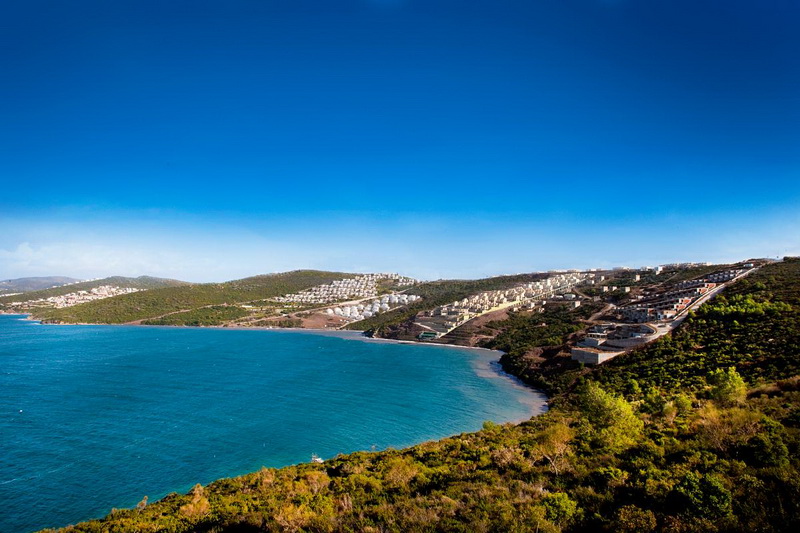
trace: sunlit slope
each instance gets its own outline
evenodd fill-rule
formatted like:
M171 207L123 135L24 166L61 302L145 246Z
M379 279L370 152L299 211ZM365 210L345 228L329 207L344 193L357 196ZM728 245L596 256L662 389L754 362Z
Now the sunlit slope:
M45 320L72 323L125 323L157 317L170 313L195 309L205 306L241 303L292 293L315 286L351 276L345 273L309 270L298 270L289 272L257 276L221 283L196 284L155 289L119 296L62 309L43 311L35 316Z
M341 455L319 464L308 463L226 479L134 509L115 510L104 519L76 524L70 532L201 531L399 531L495 531L586 532L590 531L795 532L800 525L800 374L800 260L790 260L763 268L700 309L672 335L600 366L568 370L547 413L515 426L486 423L483 430L399 450Z
M134 277L113 276L105 278L80 282L41 290L30 291L14 296L0 296L0 305L7 305L13 302L23 302L64 295L80 291L84 291L103 286L114 286L122 288L132 288L142 290L146 290L190 285L183 281L146 276Z
M410 289L405 293L419 295L421 299L409 305L384 313L379 314L367 319L349 324L347 329L366 330L379 336L388 329L402 324L410 320L419 312L430 310L457 300L485 291L506 289L544 278L546 274L534 273L503 276L474 280L441 280L422 283Z

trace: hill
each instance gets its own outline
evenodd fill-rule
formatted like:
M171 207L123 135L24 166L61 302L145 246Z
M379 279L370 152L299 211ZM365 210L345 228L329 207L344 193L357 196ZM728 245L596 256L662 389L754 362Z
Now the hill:
M61 276L49 276L47 277L31 277L12 279L0 281L0 295L7 293L17 293L41 290L63 285L80 282L80 280L73 278Z
M79 291L86 291L103 286L111 286L143 290L190 285L189 283L182 281L145 276L134 278L118 276L114 276L106 278L78 282L51 288L26 292L22 294L13 296L0 296L0 309L12 312L13 308L9 305L15 302L28 302L57 296L61 296Z
M212 306L222 306L252 302L298 291L353 275L344 273L309 270L299 270L290 272L256 276L222 283L184 284L128 294L82 304L62 309L43 310L34 316L50 322L81 323L122 323L154 319L172 313L189 313L184 319L167 323L178 325L196 322L199 309Z
M69 531L86 532L115 531L398 531L566 531L677 532L797 531L800 519L800 259L766 266L699 310L672 336L595 368L567 369L546 414L516 425L485 424L484 430L400 450L342 455L323 464L304 464L220 480L136 509L114 511L104 519L80 523Z
M486 291L504 290L549 277L554 273L529 273L494 277L475 280L440 280L419 284L404 292L421 296L421 299L410 305L360 321L348 324L346 329L363 330L371 336L402 340L416 340L420 329L413 326L413 319L419 313ZM712 265L708 266L677 266L666 268L659 274L651 273L641 275L640 281L634 281L634 276L641 271L597 271L598 276L602 274L606 279L601 284L634 286L673 283L729 267L729 265ZM603 296L604 301L617 296L614 292L608 294L602 293L599 286L591 288L583 287L582 292L589 296ZM449 335L435 341L443 343L462 343L457 335ZM489 335L494 336L506 328L507 324L494 324L498 327ZM571 315L576 319L582 318L585 310ZM631 295L622 293L617 299L625 299ZM487 347L503 349L496 344ZM537 321L535 315L531 321Z
M416 338L409 332L410 323L419 312L433 309L437 307L484 291L505 289L544 278L548 275L536 273L494 277L476 280L441 280L422 283L411 288L405 293L419 295L421 299L407 306L374 316L368 319L349 324L346 329L365 330L368 335L387 338L410 340Z

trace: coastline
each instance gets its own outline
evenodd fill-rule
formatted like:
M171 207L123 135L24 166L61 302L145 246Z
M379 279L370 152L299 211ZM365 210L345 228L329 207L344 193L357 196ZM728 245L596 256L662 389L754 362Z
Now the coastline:
M526 381L523 376L513 372L515 365L507 364L508 356L506 352L481 347L439 343L432 343L367 336L365 330L354 330L268 326L254 326L250 327L165 325L149 325L137 323L108 324L88 323L45 323L29 314L21 313L2 313L8 315L19 315L25 320L48 326L107 326L170 329L205 329L239 331L265 331L302 333L334 337L365 342L388 343L439 347L454 349L475 351L483 358L492 357L486 362L493 375L484 375L485 378L496 377L507 379L517 386L522 387L534 394L543 397L544 410L532 408L530 417L541 415L549 409L552 397L549 391L533 382ZM512 421L516 424L526 420L526 419Z
M481 347L439 343L428 343L416 341L367 336L365 330L354 330L268 326L254 326L250 327L236 326L197 326L175 325L149 325L137 323L108 324L90 323L45 323L29 314L21 313L2 313L10 315L19 315L32 322L37 322L42 325L55 326L121 326L147 328L176 329L211 329L237 331L264 331L305 333L335 337L366 342L378 342L415 345L434 346L454 349L472 350L496 357L496 372L520 385L546 397L546 405L549 405L551 398L544 389L527 382L520 376L506 369L502 359L509 354L499 350L495 350Z
M402 344L433 346L474 350L493 353L502 356L505 352L481 347L439 343L429 343L407 340L392 339L380 337L370 337L365 334L367 330L352 330L317 328L282 327L276 326L203 326L171 325L157 325L130 323L111 324L107 323L88 323L44 322L30 314L20 313L0 313L12 316L21 316L30 321L49 326L104 326L173 329L213 329L235 331L283 331L315 334L371 342L384 342Z
M525 411L524 415L506 419L496 420L498 424L516 425L546 412L548 408L546 396L540 391L533 389L502 370L497 359L503 352L482 348L470 347L470 352L465 352L476 356L464 358L475 362L470 365L481 379L508 379L513 387L523 389L529 393L518 400ZM343 331L296 328L258 328L258 331L269 330L282 333L305 333L309 335L320 335L364 342L415 345L423 345L463 349L468 347L403 341L367 337L361 331L347 330ZM21 314L8 314L9 320L26 322L30 325L61 325L84 326L109 325L107 324L44 324L29 315ZM249 471L235 471L216 479L218 480L236 478L253 473ZM193 326L144 326L150 329L178 328L187 329L198 329ZM454 437L463 433L473 433L473 431L459 431L433 440L438 441ZM429 442L428 440L422 440L397 448L403 450ZM227 329L241 331L257 328L237 328L208 327L207 329ZM171 491L178 490L185 493L184 487L175 488ZM387 450L377 450L378 454ZM361 452L341 452L347 454ZM305 464L306 461L292 464ZM362 452L368 452L365 448ZM92 519L87 516L86 520Z
M546 390L525 381L522 377L507 370L503 363L503 358L509 354L500 350L471 346L465 346L453 344L432 343L367 336L365 330L353 330L287 327L263 326L254 326L250 327L165 325L150 325L133 323L111 324L85 323L45 323L29 314L13 313L22 317L26 320L46 326L107 326L161 329L204 329L238 331L262 331L302 333L333 337L364 342L386 343L436 347L475 351L482 359L493 358L486 361L494 376L484 375L485 378L498 377L507 379L514 384L544 398L543 405L544 409L533 410L530 417L539 416L548 410L552 399ZM527 418L509 422L515 424L524 422Z

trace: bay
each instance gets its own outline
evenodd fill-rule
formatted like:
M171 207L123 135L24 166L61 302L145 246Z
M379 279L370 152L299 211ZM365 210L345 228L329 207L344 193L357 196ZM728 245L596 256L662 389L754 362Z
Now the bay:
M309 460L312 452L324 458L359 450L397 448L481 428L483 421L520 421L545 410L545 397L498 371L497 353L481 350L367 340L354 333L335 334L299 331L117 326L45 326L18 316L0 315L0 499L5 505L0 517L0 532L30 531L45 527L57 527L107 514L114 507L132 507L146 495L152 501L174 491L185 492L193 485L258 470L261 466L277 467Z

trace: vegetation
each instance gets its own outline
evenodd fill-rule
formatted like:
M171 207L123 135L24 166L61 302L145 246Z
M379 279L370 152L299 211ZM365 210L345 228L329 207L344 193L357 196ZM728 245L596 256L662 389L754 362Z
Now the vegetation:
M552 308L542 313L530 312L511 313L506 320L489 322L485 328L485 334L493 338L482 345L485 347L505 352L500 361L505 371L514 375L529 384L549 392L563 389L562 381L568 383L575 378L569 371L580 369L581 365L571 360L566 351L566 342L575 334L586 326L579 322L601 309L601 303L591 303L572 310L561 307Z
M80 280L72 278L60 276L51 276L47 277L29 277L0 281L0 295L6 293L18 293L45 289L66 284L79 282Z
M562 307L540 313L536 312L525 312L511 313L506 320L489 322L486 327L491 333L495 333L492 340L484 345L488 348L501 350L512 356L520 356L535 348L550 346L560 346L565 343L569 335L581 330L584 326L577 321L590 315L599 307L587 304L576 310L568 310Z
M37 317L49 321L73 323L124 323L147 319L151 323L170 313L185 313L195 310L201 314L206 313L198 308L210 306L222 306L259 300L291 293L351 276L344 273L307 270L301 270L283 273L258 276L222 283L197 284L149 290L91 302L67 308L37 312ZM195 315L187 314L187 321L195 320ZM178 318L168 319L177 324Z
M675 335L595 368L567 368L549 412L517 425L486 423L483 430L401 450L349 454L318 464L302 464L223 480L148 504L146 498L137 508L113 511L108 517L75 525L71 532L298 531L428 531L651 532L796 531L800 524L800 305L800 261L768 265L690 318ZM523 317L512 316L508 325L525 334L527 341L509 348L520 353L549 337L529 330Z
M160 318L143 321L142 324L149 325L171 325L194 326L214 326L222 324L227 321L239 319L249 315L248 311L240 307L236 306L219 305L215 306L204 307L185 312L166 315Z
M182 281L144 276L133 278L114 276L101 279L88 281L46 289L30 291L14 296L0 296L0 308L6 307L13 302L29 301L63 295L83 290L88 290L105 285L117 286L123 288L134 288L142 290L156 289L168 287L177 287L190 285Z
M666 404L660 413L646 414L637 403L605 390L594 381L590 381L546 414L516 426L488 424L482 431L418 445L402 451L348 454L319 465L307 464L262 471L196 488L186 495L171 494L161 501L135 509L115 511L104 519L78 524L72 531L86 532L127 531L542 531L792 531L798 526L800 481L797 470L798 429L775 411L778 405L798 402L798 391L778 391L770 397L756 397L739 407L728 407L695 397L689 400L697 409Z
M709 373L719 368L733 367L751 383L771 382L800 373L800 269L800 261L788 261L764 267L733 287L689 317L681 328L671 336L664 337L652 345L609 361L597 371L598 379L618 391L622 391L626 383L633 379L663 389L682 389L701 390Z
M525 283L541 279L546 276L539 274L521 274L510 276L502 276L476 280L442 280L419 284L408 290L407 294L420 295L421 299L407 306L373 316L367 319L349 324L347 329L363 330L372 335L382 337L395 337L398 330L406 323L410 322L419 312L429 310L484 291L507 289Z

